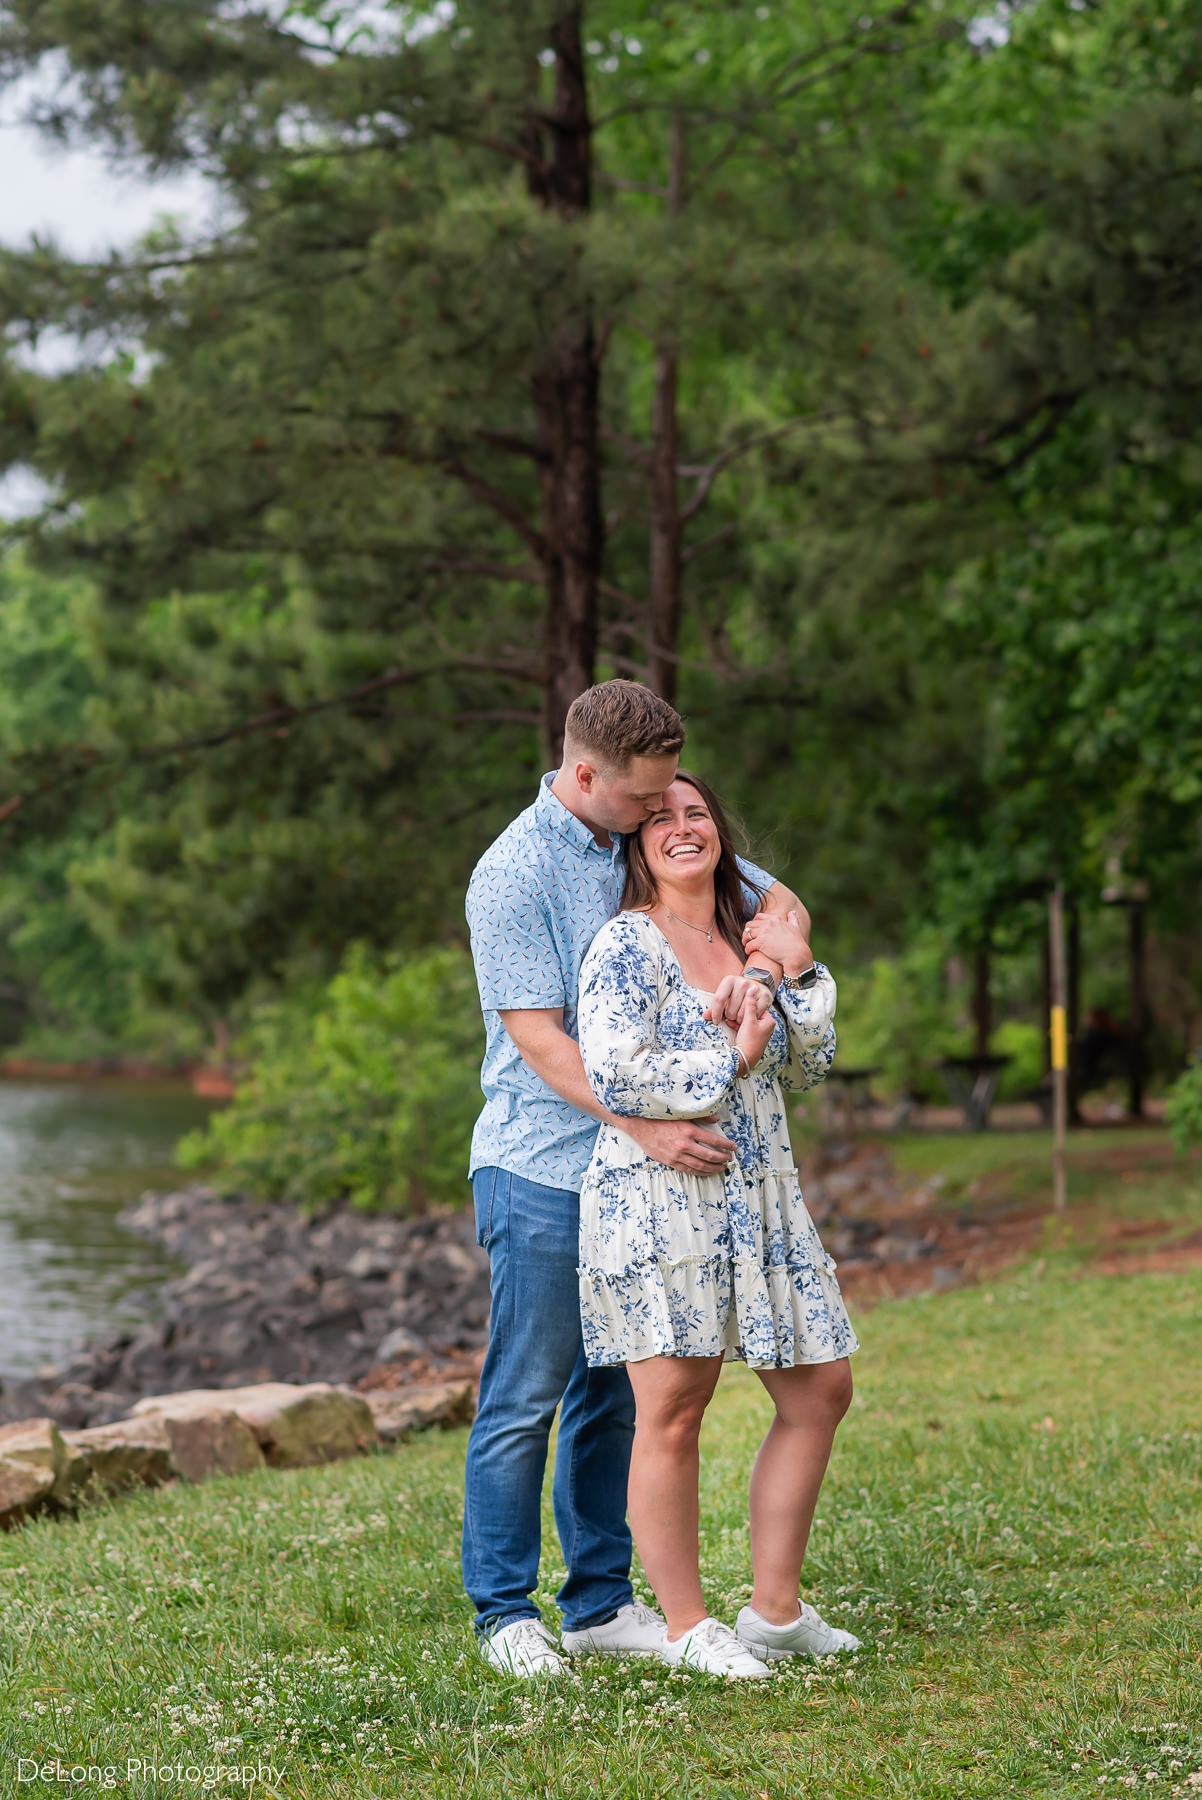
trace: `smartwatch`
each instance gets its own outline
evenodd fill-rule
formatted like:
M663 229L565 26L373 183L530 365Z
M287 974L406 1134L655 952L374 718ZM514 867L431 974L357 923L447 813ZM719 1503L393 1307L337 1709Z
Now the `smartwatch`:
M777 989L777 984L770 971L764 968L756 967L746 967L743 972L745 978L757 981L764 985L768 990L772 999L775 1000Z
M779 984L781 988L793 992L809 989L816 985L818 978L818 971L815 963L795 976L784 974Z

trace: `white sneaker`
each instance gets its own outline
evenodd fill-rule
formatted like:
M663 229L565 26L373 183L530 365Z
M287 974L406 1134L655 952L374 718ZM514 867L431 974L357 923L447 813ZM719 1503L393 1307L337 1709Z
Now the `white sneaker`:
M620 1608L614 1618L600 1625L576 1631L562 1631L563 1648L571 1654L596 1653L610 1656L657 1655L661 1650L667 1626L662 1616L641 1602L635 1601Z
M504 1673L519 1677L554 1676L568 1672L568 1665L560 1655L552 1637L541 1619L523 1618L500 1627L479 1644L480 1654L493 1666Z
M694 1669L728 1678L765 1678L772 1674L765 1662L755 1656L741 1644L734 1631L716 1619L708 1616L674 1642L665 1636L660 1654L669 1665Z
M850 1632L829 1626L812 1607L799 1601L799 1617L785 1626L773 1625L748 1605L739 1611L736 1623L737 1634L742 1643L770 1661L800 1655L821 1656L860 1649L860 1641Z

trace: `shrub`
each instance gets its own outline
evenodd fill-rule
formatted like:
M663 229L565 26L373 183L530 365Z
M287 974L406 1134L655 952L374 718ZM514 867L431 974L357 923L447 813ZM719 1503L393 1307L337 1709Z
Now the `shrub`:
M1195 1059L1179 1078L1168 1095L1165 1107L1165 1116L1178 1149L1185 1150L1193 1143L1202 1141L1202 1059Z
M866 968L836 971L839 990L836 1024L840 1062L845 1066L875 1066L880 1072L873 1082L874 1089L894 1097L907 1094L926 1099L940 1092L934 1061L957 1050L961 1036L952 1000L947 996L943 974L944 950L932 940L913 947L901 958L876 957Z
M1031 1022L1009 1019L1001 1022L992 1034L991 1049L997 1055L1009 1055L1012 1059L1002 1073L998 1096L1005 1100L1019 1098L1041 1085L1044 1074L1044 1033L1040 1026Z
M263 1199L287 1198L312 1211L345 1199L364 1209L417 1212L432 1202L458 1202L466 1198L470 1133L481 1104L479 1080L482 1031L471 961L462 949L446 948L381 960L357 946L319 997L315 1012L284 1001L259 1008L241 1047L250 1056L250 1070L231 1105L182 1142L178 1157L185 1168L207 1170L220 1190L244 1189Z

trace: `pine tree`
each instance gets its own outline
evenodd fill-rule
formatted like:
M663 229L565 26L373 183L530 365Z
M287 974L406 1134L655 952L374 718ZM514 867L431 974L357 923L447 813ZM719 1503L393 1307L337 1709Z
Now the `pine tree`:
M196 241L164 226L132 255L81 266L46 244L0 258L0 306L16 351L50 328L76 335L86 353L73 371L39 377L16 356L5 366L0 458L31 463L51 485L55 501L27 535L51 570L88 573L101 593L91 626L103 690L77 740L28 757L0 800L11 822L43 823L26 797L85 778L122 783L124 821L78 877L92 917L114 939L146 927L166 945L161 984L220 1017L258 969L365 936L387 942L436 929L481 840L529 788L537 720L553 753L568 703L595 672L596 658L674 686L685 563L730 536L702 522L722 480L812 401L762 380L788 339L776 315L814 316L809 345L828 342L844 269L799 254L799 238L835 222L858 140L825 150L840 103L855 113L840 65L888 90L923 15L906 5L865 31L848 6L735 20L725 8L461 6L448 21L397 8L370 30L342 7L237 13L198 1L179 7L5 8L0 53L11 76L58 56L68 81L42 111L47 127L150 169L199 168L223 194L224 223Z

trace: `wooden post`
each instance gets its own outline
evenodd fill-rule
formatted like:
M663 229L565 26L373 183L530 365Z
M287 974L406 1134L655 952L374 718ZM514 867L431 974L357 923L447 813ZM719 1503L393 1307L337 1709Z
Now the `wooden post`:
M1040 1017L1044 1030L1041 1076L1050 1083L1051 1067L1051 1006L1052 1002L1050 932L1043 932L1041 940L1040 975Z
M1064 1213L1066 1206L1065 1155L1067 1118L1067 1057L1066 969L1064 935L1064 897L1062 884L1058 883L1049 897L1049 940L1051 987L1050 1028L1053 1093L1053 1203L1056 1214Z
M1130 992L1129 1089L1128 1112L1133 1119L1143 1118L1145 1078L1147 1018L1145 905L1143 899L1137 896L1128 901Z
M1081 953L1080 904L1077 895L1071 894L1066 899L1067 970L1068 1098L1068 1123L1076 1127L1081 1124L1079 1084L1080 998Z

